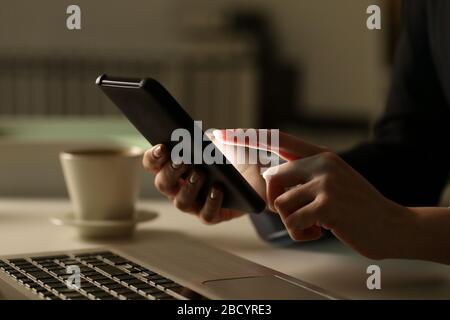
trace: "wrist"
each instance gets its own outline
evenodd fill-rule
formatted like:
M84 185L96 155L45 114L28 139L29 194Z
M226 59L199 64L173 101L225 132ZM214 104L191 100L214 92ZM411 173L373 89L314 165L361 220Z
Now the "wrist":
M437 262L442 263L450 264L450 234L448 231L448 227L450 224L450 208L434 207L418 207L416 208L407 208L411 213L412 219L411 229L410 258Z
M398 257L405 259L421 259L418 257L422 254L420 245L418 245L420 233L419 229L420 223L420 215L409 207L400 206L402 213L402 221L401 232L399 232L399 244L400 244Z
M385 242L386 254L384 258L417 259L418 249L415 243L417 241L417 237L420 233L418 229L420 217L419 214L410 208L393 203L392 202L393 207L389 211L389 221L388 226L391 231L389 237L387 237L388 242L386 244Z

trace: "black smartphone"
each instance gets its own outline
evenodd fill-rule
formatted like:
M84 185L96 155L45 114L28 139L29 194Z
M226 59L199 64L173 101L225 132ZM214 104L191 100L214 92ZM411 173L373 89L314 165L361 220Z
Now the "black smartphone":
M116 77L112 77L105 75L101 75L96 79L96 83L136 128L152 145L163 144L171 151L178 142L172 140L172 131L181 128L187 130L192 138L191 145L195 145L194 136L195 122L169 92L157 81L151 78L135 79ZM196 164L192 151L190 157L193 167L203 172L206 176L205 182L200 192L197 200L201 203L206 199L208 192L212 186L219 186L224 192L222 207L239 210L244 212L255 213L262 212L266 206L265 202L232 164L225 161L220 164L215 163L208 165L204 163ZM207 148L220 157L225 158L211 140L203 137L201 145L202 151ZM200 132L204 137L204 131Z

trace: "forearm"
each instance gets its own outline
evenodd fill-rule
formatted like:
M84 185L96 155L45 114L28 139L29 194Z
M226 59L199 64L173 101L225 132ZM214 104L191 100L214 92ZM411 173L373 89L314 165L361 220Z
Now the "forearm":
M402 258L426 260L433 261L441 263L450 264L450 208L434 207L418 207L414 208L406 208L411 214L404 228L406 234L402 242L404 247L399 249L398 257Z

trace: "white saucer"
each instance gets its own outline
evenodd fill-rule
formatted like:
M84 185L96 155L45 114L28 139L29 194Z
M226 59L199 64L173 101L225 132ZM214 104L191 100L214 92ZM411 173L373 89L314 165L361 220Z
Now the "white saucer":
M144 210L138 210L136 214L136 218L132 220L76 220L73 215L73 213L69 213L61 217L51 217L50 222L57 226L69 226L78 228L81 237L86 238L100 238L121 237L128 236L132 234L137 224L147 222L153 220L158 216L155 212Z

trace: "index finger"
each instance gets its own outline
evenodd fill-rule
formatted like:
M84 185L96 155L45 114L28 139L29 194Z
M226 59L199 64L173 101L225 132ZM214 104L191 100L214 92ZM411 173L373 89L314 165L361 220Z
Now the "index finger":
M278 130L264 129L248 129L230 129L214 130L213 133L214 137L222 143L230 145L243 146L272 152L286 160L294 160L305 157L312 156L326 151L328 150L324 147L312 144L293 136Z
M289 189L300 184L304 184L310 180L310 172L298 165L297 161L293 162L287 162L278 166L269 168L263 175L267 185L266 190L266 196L268 205L271 210L276 211L274 207L274 200ZM298 161L304 161L303 159Z

